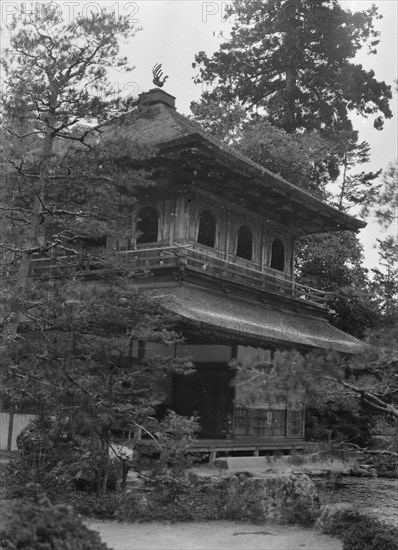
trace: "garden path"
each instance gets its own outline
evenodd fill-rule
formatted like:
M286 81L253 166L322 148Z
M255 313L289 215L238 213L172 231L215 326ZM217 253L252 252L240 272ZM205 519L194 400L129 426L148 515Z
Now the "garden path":
M220 521L176 523L122 523L107 521L85 521L88 527L99 532L102 539L112 550L342 550L342 543L337 539L321 534L315 530L286 525L266 524L262 525L256 524Z

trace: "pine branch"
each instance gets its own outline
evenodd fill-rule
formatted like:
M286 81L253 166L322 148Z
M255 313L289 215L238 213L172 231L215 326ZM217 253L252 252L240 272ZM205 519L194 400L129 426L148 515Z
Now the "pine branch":
M367 404L380 411L389 414L398 419L398 409L393 405L385 402L372 393L362 388L357 387L343 380L339 380L331 377L326 377L326 379L337 382L347 388L361 396Z
M360 447L359 445L352 443L343 441L338 444L338 445L333 444L331 445L335 448L340 448L345 446L349 446L356 450L358 450L367 454L372 455L378 455L391 456L395 458L398 458L398 453L394 451L386 450L373 450L366 448Z

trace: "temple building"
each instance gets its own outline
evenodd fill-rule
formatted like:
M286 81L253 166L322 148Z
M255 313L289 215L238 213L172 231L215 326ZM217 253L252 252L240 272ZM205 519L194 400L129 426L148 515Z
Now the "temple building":
M279 449L288 451L302 446L304 439L304 411L299 399L281 403L263 401L248 406L241 398L239 387L233 381L235 374L229 363L234 360L247 362L260 353L265 363L271 364L276 350L296 349L303 352L318 348L353 354L361 350L361 342L328 324L328 293L295 283L293 270L295 242L306 235L347 230L358 231L365 223L332 208L231 148L176 111L175 98L157 87L139 97L138 118L126 118L114 128L131 145L147 146L151 153L150 164L157 167L156 185L139 191L133 213L136 228L134 241L107 242L130 267L152 274L136 281L137 285L150 291L161 299L168 309L177 314L186 342L172 347L146 344L145 353L188 355L197 367L194 375L175 376L169 381L165 406L183 415L199 415L201 428L197 448L214 454L220 451L262 453Z

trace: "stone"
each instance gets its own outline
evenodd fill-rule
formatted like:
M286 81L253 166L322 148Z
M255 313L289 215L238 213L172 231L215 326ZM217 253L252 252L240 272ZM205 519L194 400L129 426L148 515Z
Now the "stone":
M217 458L219 459L215 459L212 463L214 466L215 467L221 469L226 469L228 468L228 464L226 459L224 458Z
M265 470L269 469L269 465L266 461L265 457L226 457L224 458L219 458L214 461L214 466L223 469L238 471L249 471L253 469L259 470L264 472Z

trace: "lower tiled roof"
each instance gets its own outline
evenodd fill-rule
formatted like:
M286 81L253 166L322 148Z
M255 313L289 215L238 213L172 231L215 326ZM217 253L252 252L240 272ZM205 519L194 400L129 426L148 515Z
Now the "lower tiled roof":
M244 344L248 342L268 343L298 347L328 349L345 353L354 354L364 350L364 344L355 338L332 326L324 319L302 315L277 308L268 304L257 303L223 294L215 291L190 285L185 283L179 286L158 289L153 293L156 297L161 298L166 308L175 313L183 320L208 327L212 327L212 333L216 336L230 335L236 339L237 343Z

